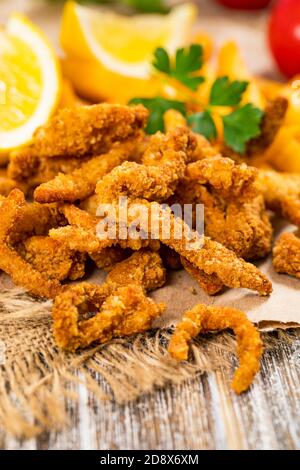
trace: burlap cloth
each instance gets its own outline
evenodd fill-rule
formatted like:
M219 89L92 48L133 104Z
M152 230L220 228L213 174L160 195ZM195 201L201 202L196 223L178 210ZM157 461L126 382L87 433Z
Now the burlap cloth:
M215 297L206 296L193 279L183 271L169 273L166 286L152 294L153 298L167 304L166 313L152 326L161 328L157 332L141 335L129 340L116 340L106 345L72 355L58 351L54 343L51 330L51 302L37 302L20 289L14 287L6 275L0 274L0 396L0 424L7 431L17 436L30 437L46 429L58 429L68 421L67 400L77 400L74 384L82 382L100 399L112 397L119 402L130 400L168 382L179 383L198 373L211 370L222 361L222 350L234 352L235 344L233 337L227 334L200 340L192 345L192 356L189 364L178 364L167 356L166 347L169 335L168 327L180 319L184 311L197 303L234 306L246 312L251 320L258 323L261 328L270 329L277 327L284 328L300 325L299 292L300 282L288 276L275 274L270 258L258 265L273 283L274 293L267 299L243 289L230 289ZM212 33L218 43L229 37L237 38L255 73L274 74L264 39L265 15L226 14L210 2L201 1L202 12L199 22ZM60 7L45 7L44 2L1 1L0 17L3 21L11 10L24 11L45 29L55 42L57 38L58 22ZM104 273L95 272L90 277L91 281L102 282L105 277ZM106 379L110 392L103 391L97 373ZM293 230L282 225L276 228L276 235L282 230ZM270 344L270 338L265 337L266 343Z

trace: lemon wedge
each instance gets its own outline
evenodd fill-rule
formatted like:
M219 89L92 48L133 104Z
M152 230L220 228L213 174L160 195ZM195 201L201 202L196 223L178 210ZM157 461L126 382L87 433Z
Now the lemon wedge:
M197 9L193 4L187 3L176 7L167 15L152 14L148 15L137 15L129 17L119 15L102 7L96 10L81 6L69 0L64 7L61 30L61 44L67 55L80 61L95 61L108 71L127 77L138 79L148 79L151 72L151 64L154 50L159 46L165 47L171 53L186 44L197 15Z
M25 17L19 14L13 14L8 21L6 28L0 30L0 153L6 153L10 150L30 143L35 130L47 121L56 109L60 99L61 79L59 65L54 52L42 32Z

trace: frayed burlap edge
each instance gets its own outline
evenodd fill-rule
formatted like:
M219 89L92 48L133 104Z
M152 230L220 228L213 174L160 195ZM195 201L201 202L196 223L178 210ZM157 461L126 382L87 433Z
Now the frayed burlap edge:
M144 394L149 393L158 387L163 387L168 384L179 384L200 374L228 364L225 359L235 352L235 340L230 334L215 335L197 340L192 344L190 362L179 364L168 356L166 349L170 334L170 330L161 330L137 336L133 338L117 339L111 342L77 354L68 354L58 350L53 340L51 329L51 301L41 302L32 298L19 288L1 290L0 299L0 426L15 437L31 438L46 430L59 430L68 423L68 409L66 405L68 400L77 400L76 384L83 383L100 400L113 399L120 403L133 400ZM105 388L94 378L100 375L106 382Z

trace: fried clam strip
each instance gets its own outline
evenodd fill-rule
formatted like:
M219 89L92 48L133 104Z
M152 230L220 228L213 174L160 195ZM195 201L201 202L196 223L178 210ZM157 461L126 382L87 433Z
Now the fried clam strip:
M293 233L283 233L279 238L275 244L273 251L273 265L275 270L279 273L285 273L300 279L300 238Z
M261 124L261 132L259 136L250 140L247 144L244 155L238 154L231 149L224 145L222 152L223 155L238 161L242 158L251 158L262 153L272 144L284 120L288 106L288 101L285 97L278 96L267 104Z
M182 260L178 254L166 246L162 252L165 262L173 269L178 269L183 265L186 271L196 279L201 288L205 290L209 295L213 295L221 290L223 285L217 278L215 275L209 275L192 266L186 260ZM190 134L194 137L194 144L186 149L187 157L187 162L197 161L207 157L215 156L217 153L210 143L201 135L193 133L190 130ZM164 115L164 121L167 132L171 133L175 131L179 132L178 128L184 129L188 129L186 121L182 114L175 110L168 110ZM149 165L160 164L163 159L157 158L158 152L151 151L144 154L143 163ZM177 181L176 186L181 185L182 177ZM88 209L93 206L93 201L91 201L87 208ZM161 168L163 171L163 166Z
M22 189L23 185L21 184L9 177L6 169L1 169L0 167L0 195L4 196L8 196L11 191L16 188L18 188Z
M55 279L62 281L66 279L75 280L82 278L85 273L85 264L86 256L85 254L71 251L66 244L55 240L47 236L32 236L25 240L18 248L18 252L22 255L23 259L29 263L32 267L50 279Z
M190 229L181 218L174 217L170 208L162 206L155 202L149 202L145 200L136 200L128 204L128 208L125 219L118 211L118 205L115 206L115 213L112 217L116 230L111 238L111 232L99 231L99 225L100 219L92 216L77 208L81 226L70 226L50 231L50 236L58 240L68 242L70 249L79 250L98 251L118 243L122 246L122 243L134 250L153 242L160 241L174 250L189 262L196 268L208 275L216 275L225 286L237 288L243 287L255 290L262 295L269 295L272 291L272 283L253 265L244 261L222 245L206 237L201 237L197 232ZM124 235L124 225L126 221L126 232Z
M300 226L300 174L284 173L280 173L276 171L260 169L257 182L259 191L263 194L267 208L271 209L281 216L289 220L293 224Z
M168 199L173 193L184 173L190 154L195 150L196 140L191 132L186 129L180 127L171 131L165 136L159 133L152 137L148 147L143 157L143 165L136 164L127 162L115 169L98 183L96 193L98 196L98 203L105 204L117 199L118 196L129 194L131 198L141 196L149 200L164 201ZM211 276L198 270L197 275L197 280L201 287L203 288L210 294L218 292L221 288L222 284L215 275ZM176 259L176 253L173 253L172 258L176 265L180 264L180 259ZM188 270L191 273L196 273L196 268ZM170 262L170 249L168 259ZM184 266L187 267L187 261Z
M41 127L35 132L34 139L34 147L36 152L41 156L49 157L70 156L74 156L81 157L88 154L95 155L108 151L111 146L114 142L121 142L135 136L145 125L148 116L148 112L144 107L140 105L132 107L110 104L99 104L97 105L61 109L45 126Z
M126 213L118 214L118 207L112 204L111 207L114 212L112 218L108 219L102 224L102 218L94 216L74 206L65 204L59 209L63 213L70 225L49 231L49 235L56 240L64 241L72 250L85 253L87 252L92 259L96 259L99 264L102 254L104 258L101 262L105 263L105 258L108 251L111 247L119 249L120 246L123 250L130 249L135 251L149 247L154 251L158 251L160 247L159 240L153 240L146 236L142 236L136 233L135 224L133 227L133 236L130 235L130 229L126 225ZM109 232L106 232L107 223L115 227L111 237ZM134 224L135 213L136 209L139 210L139 206L133 208L130 220ZM125 214L125 220L121 219Z
M35 189L34 196L35 200L41 203L60 201L65 202L73 202L77 200L84 200L93 194L95 190L97 182L113 169L125 161L130 159L131 155L138 151L139 139L133 139L113 146L108 153L93 157L72 172L67 174L60 173L51 180L46 182Z
M56 298L52 313L54 334L57 344L64 349L73 350L89 346L92 342L103 343L115 337L125 336L144 331L150 328L153 320L163 312L164 308L163 304L157 304L151 299L145 296L145 292L162 286L165 281L165 272L159 254L146 251L141 251L133 255L127 260L115 266L108 276L106 282L102 286L85 283L70 287ZM92 318L80 319L80 315L89 313L91 306L96 313Z
M271 251L272 235L272 227L267 213L265 209L264 201L256 186L257 170L244 164L236 165L232 160L221 157L213 157L187 166L186 176L178 186L175 199L182 204L193 204L195 213L197 204L204 204L205 234L233 251L239 256L246 259L258 259L264 257Z
M237 338L238 347L237 350L240 362L240 367L236 370L232 384L232 389L238 394L240 394L248 389L260 367L260 361L263 349L262 343L259 332L242 311L227 307L207 306L199 304L189 311L185 313L181 321L177 326L171 338L168 349L171 356L178 360L187 360L190 341L201 333L205 333L209 331L217 331L229 328L233 330Z
M50 228L56 227L66 224L66 219L58 210L57 204L49 204L41 205L36 203L30 204L24 203L11 229L8 241L11 248L35 269L49 279L55 279L61 281L67 279L75 280L81 278L85 273L85 266L86 254L75 252L69 249L67 244L52 239L47 235Z
M143 157L143 164L139 164L134 162L126 162L115 168L98 182L96 190L98 197L98 203L105 204L116 200L120 197L129 195L131 199L141 197L148 200L165 201L174 193L179 180L183 177L188 159L188 153L190 148L194 148L195 144L195 140L189 130L178 128L165 135L158 133L151 138L149 145Z
M68 174L79 168L83 164L88 161L91 157L86 156L79 159L76 157L70 157L48 158L39 156L32 147L25 148L13 151L10 155L10 161L8 167L8 176L16 181L18 185L22 185L22 189L29 193L38 186L51 180L58 174Z
M189 161L196 161L200 160L204 158L212 157L218 155L218 152L205 137L197 133L193 133L197 143L196 147L190 150L189 155ZM166 132L171 131L179 127L188 128L188 126L185 118L178 110L170 109L164 113L164 121Z
M14 230L19 221L22 216L23 210L26 204L24 195L20 190L14 189L7 198L0 201L0 218L1 222L0 231L0 268L12 277L14 283L26 289L34 295L47 298L54 298L61 290L61 284L56 280L49 280L46 276L35 269L18 254L11 242L11 238L14 239Z
M181 257L181 262L186 272L192 276L203 290L209 295L214 295L218 293L222 290L224 286L222 281L218 277L216 274L207 274L202 270L196 267L186 259L183 257Z
M99 252L93 252L89 253L89 256L93 261L96 265L98 269L103 269L109 271L116 264L121 262L130 256L132 252L129 250L123 249L117 245L113 247L109 247Z
M136 195L141 193L141 191L138 187L140 180L142 188L147 185L148 195L142 189L142 196L144 197L148 196L149 200L159 199L163 200L171 194L183 175L183 169L189 161L198 160L194 156L195 152L204 150L200 157L215 155L215 151L213 151L208 141L204 140L200 148L198 143L198 139L203 137L188 131L187 126L175 126L170 129L166 136L158 133L154 136L152 136L145 150L142 161L144 166L130 163L126 163L120 169L116 169L111 179L109 175L105 182L110 188L106 203L113 193L115 196L121 186L120 179L126 180L121 192L126 192L126 189L134 190ZM88 198L81 203L81 208L95 215L98 205L98 199L97 194ZM188 143L183 142L188 134ZM206 152L206 147L211 148ZM104 188L100 191L104 194ZM125 175L120 175L122 171ZM111 188L114 183L115 188ZM185 155L180 152L184 151Z
M237 165L231 159L220 156L206 159L198 162L192 163L187 167L186 176L197 181L201 184L208 184L218 191L220 195L226 199L235 198L240 198L240 200L244 200L257 194L254 185L257 175L257 171L256 169L245 164Z

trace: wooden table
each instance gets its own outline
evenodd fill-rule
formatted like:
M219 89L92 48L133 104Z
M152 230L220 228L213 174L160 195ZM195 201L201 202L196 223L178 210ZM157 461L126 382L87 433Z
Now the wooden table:
M260 374L249 392L240 397L235 396L230 390L229 383L232 371L224 367L212 373L202 375L191 381L180 386L170 386L126 405L121 405L108 401L100 402L88 395L84 387L79 389L79 403L70 405L71 423L62 433L44 434L37 439L19 442L0 433L0 447L10 449L300 449L300 339L291 336L279 342L275 348L265 353ZM237 38L248 58L253 70L258 73L269 74L271 62L264 39L265 19L264 14L243 15L218 9L210 0L200 0L200 18L204 27L213 33L218 44L228 37ZM20 9L28 14L55 38L57 34L60 7L54 6L46 8L42 2L12 0L3 0L0 9L0 17L3 21L11 10ZM272 333L273 337L281 333Z
M84 387L79 389L79 403L70 405L71 425L61 433L44 434L37 439L22 442L0 435L0 448L12 449L118 449L122 450L143 449L183 450L200 449L283 449L288 450L300 448L300 333L287 334L278 332L265 335L266 341L275 340L275 347L265 352L261 372L250 391L239 397L233 394L230 389L230 378L233 372L226 367L222 367L214 372L200 376L179 386L170 386L125 405L119 405L110 401L99 401L88 395ZM227 358L233 365L233 357ZM224 351L220 350L220 354L224 356Z

